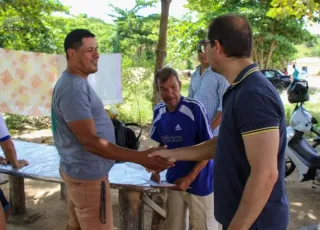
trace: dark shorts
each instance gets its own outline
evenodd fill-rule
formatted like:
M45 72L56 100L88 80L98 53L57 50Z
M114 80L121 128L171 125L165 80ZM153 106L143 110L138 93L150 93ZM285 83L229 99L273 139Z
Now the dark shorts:
M4 195L4 194L1 188L0 189L0 198L1 202L4 212L8 212L9 208L9 204L5 196Z

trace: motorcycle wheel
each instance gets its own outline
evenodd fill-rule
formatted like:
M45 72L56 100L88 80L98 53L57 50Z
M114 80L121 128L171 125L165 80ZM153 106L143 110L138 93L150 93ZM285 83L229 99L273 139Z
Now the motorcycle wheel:
M285 177L289 176L294 171L296 167L294 163L289 159L287 157L286 162L286 166Z

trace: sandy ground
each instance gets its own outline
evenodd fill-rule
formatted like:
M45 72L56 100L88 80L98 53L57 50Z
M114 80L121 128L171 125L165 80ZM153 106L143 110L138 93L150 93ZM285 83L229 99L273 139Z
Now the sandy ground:
M10 217L7 230L61 230L65 229L67 222L67 213L66 202L60 199L60 186L54 183L25 179L25 188L27 203L27 214L20 216L16 216ZM294 172L287 180L287 190L289 195L291 216L289 230L316 230L320 228L315 227L318 223L320 227L320 184L309 182L300 183L296 181L296 175ZM22 139L40 143L41 142L50 143L52 140L50 130L42 130L18 136ZM118 194L117 190L112 190L112 197L114 221L114 230L119 229L119 217ZM148 130L144 129L144 134L141 139L141 149L145 149L154 145L154 142L147 138ZM151 221L151 210L146 205L144 221L145 225L145 230L149 230ZM32 215L41 215L38 219L31 223L28 223L27 218ZM8 183L1 186L8 198ZM303 227L314 225L314 227L304 228Z

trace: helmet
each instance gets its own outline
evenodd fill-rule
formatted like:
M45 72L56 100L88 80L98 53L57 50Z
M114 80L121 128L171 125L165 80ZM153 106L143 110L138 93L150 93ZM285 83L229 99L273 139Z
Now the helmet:
M305 132L309 132L313 126L312 121L312 117L310 113L305 110L302 106L299 106L293 113L290 120L290 126L294 129L298 131Z
M287 89L288 99L290 103L297 103L304 102L309 100L308 85L307 81L303 80L299 81L293 81Z

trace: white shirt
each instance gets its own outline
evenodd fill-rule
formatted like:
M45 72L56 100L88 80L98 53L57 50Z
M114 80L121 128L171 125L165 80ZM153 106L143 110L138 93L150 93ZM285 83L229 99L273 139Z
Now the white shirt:
M2 142L6 140L10 139L10 135L7 127L2 115L0 113L0 142Z

